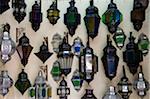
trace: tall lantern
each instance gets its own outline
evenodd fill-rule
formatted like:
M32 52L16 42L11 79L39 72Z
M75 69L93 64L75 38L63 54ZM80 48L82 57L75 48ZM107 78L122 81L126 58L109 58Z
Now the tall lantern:
M10 0L0 0L0 14L1 14L6 11L10 8L9 5Z
M86 93L85 94L81 99L97 99L93 93L93 89L86 89Z

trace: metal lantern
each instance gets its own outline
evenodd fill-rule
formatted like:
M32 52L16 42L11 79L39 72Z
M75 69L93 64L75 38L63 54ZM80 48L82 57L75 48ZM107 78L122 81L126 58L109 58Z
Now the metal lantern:
M90 0L90 5L86 10L86 16L84 18L85 25L87 30L88 35L93 39L98 35L98 31L100 23L101 18L100 17L98 13L98 8L94 6L93 1L94 0Z
M1 14L10 8L9 5L10 0L0 0L0 14Z
M64 38L62 43L59 47L59 52L57 56L61 67L61 73L65 75L66 77L71 71L71 69L73 60L73 56L74 56L71 50L71 46L68 42L68 33Z
M131 12L131 22L133 23L134 27L134 29L138 31L142 28L143 22L145 19L145 11L148 6L149 2L149 0L134 0L133 10Z
M112 41L110 39L110 35L107 35L107 44L105 48L103 50L104 54L101 59L105 70L106 77L108 77L111 81L116 75L117 70L119 59L119 58L116 54L116 48L112 45Z
M13 80L9 77L8 72L9 71L4 71L6 70L2 71L1 70L0 79L0 94L4 96L9 92L9 88L13 85Z
M67 12L64 16L64 23L67 27L69 31L69 33L72 37L75 33L75 31L78 25L80 24L81 18L80 14L78 12L77 8L75 6L75 0L72 0L68 3L70 3L70 7L68 9L67 7Z
M120 95L116 92L115 87L111 86L110 86L108 90L105 94L102 99L122 99Z
M47 11L47 17L49 21L52 25L55 25L56 24L58 19L60 18L59 13L60 11L57 7L57 0L53 1L52 5L50 7Z
M111 0L111 3L109 4L107 9L105 13L103 14L102 18L103 24L104 22L105 26L106 24L110 33L115 33L119 24L121 23L123 19L123 15L121 13L117 8L116 4L112 1L114 0Z
M31 87L31 84L28 78L28 76L26 72L25 73L24 69L21 70L23 71L19 74L18 79L15 84L15 87L21 92L22 96L26 90L30 87Z
M138 48L138 45L134 42L135 38L132 36L132 32L130 32L129 42L126 46L126 51L123 52L123 58L124 62L126 62L128 66L130 71L133 75L137 72L137 68L139 67L139 64L142 60L143 62L142 50L141 52Z
M30 16L29 20L32 24L32 27L35 32L40 28L40 23L42 22L42 18L41 7L41 0L38 1L40 2L36 1L35 0L35 4L32 6L32 11L30 12Z
M86 89L86 93L85 94L81 99L97 99L93 93L93 89Z
M14 11L13 10L13 14L15 18L19 23L23 20L26 15L25 8L26 10L26 5L24 0L12 0L12 7Z
M130 94L131 96L132 90L132 84L131 84L126 76L125 69L123 65L123 76L119 82L118 85L118 92L122 97L124 99L129 99Z
M19 43L16 49L21 60L21 62L24 66L28 63L28 59L30 55L33 48L29 43L30 43L28 38L26 36L24 32L23 35L19 40Z
M67 99L67 96L70 95L70 88L67 87L67 83L64 78L63 76L63 78L59 85L59 88L57 88L57 95L59 95L59 99Z
M1 54L1 59L3 63L5 63L11 59L11 55L14 54L15 50L15 46L16 48L14 41L11 39L9 31L10 31L10 26L7 22L7 24L5 24L3 29L3 33L0 39Z
M150 85L148 81L144 78L144 74L142 70L142 66L140 66L141 71L138 73L138 78L134 81L133 85L134 89L138 92L137 93L141 98L142 99L143 99L144 96L146 96L146 92L149 90L150 86L148 85Z

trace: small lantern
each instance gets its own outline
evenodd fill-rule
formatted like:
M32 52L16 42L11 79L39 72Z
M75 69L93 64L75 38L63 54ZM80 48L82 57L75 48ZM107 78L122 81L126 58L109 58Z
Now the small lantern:
M100 23L101 18L100 17L98 13L98 8L94 6L93 1L94 0L90 0L90 5L86 10L86 16L84 18L85 25L87 30L88 36L92 38L93 39L98 35L98 31Z
M70 95L70 88L67 87L67 83L64 78L64 76L62 80L60 83L59 88L57 88L57 95L59 95L59 99L67 99L67 96Z
M125 42L126 36L124 33L123 29L122 29L118 27L113 37L114 40L117 46L120 50L123 48Z
M126 76L125 69L123 65L123 76L118 84L118 92L122 97L124 99L129 99L130 94L131 96L132 90L132 84L129 82L127 77Z
M49 21L52 25L55 25L56 24L58 19L60 18L59 15L60 10L57 8L57 0L53 1L52 5L50 7L47 11L47 17Z
M4 96L9 92L9 88L13 85L13 80L9 77L8 72L9 71L1 71L0 78L0 94Z
M19 74L18 79L15 84L15 87L21 92L22 96L26 90L30 87L31 87L30 81L29 81L27 73L23 70L25 69L22 69L22 72Z
M148 54L149 50L150 41L149 40L147 36L143 33L141 33L138 39L138 46L139 50L141 50L144 56Z
M140 66L141 71L138 73L138 78L134 81L133 86L135 90L136 90L138 95L143 99L144 96L146 96L146 93L149 89L150 88L149 83L144 77L143 71L142 70L142 66Z
M110 85L109 89L105 94L102 99L122 99L120 95L116 92L115 87L111 86Z
M138 48L138 45L134 42L135 38L132 36L132 32L130 32L129 42L126 46L126 51L123 52L123 58L124 62L126 62L128 66L130 71L133 75L137 72L137 68L139 67L139 64L142 60L143 62L142 50L141 52Z
M123 18L123 16L119 10L118 11L116 4L112 1L114 0L111 0L111 3L109 4L107 9L105 13L103 14L102 19L102 20L105 25L107 25L109 32L112 33L116 32L117 29L119 24L122 22Z
M116 75L117 70L119 59L119 58L116 54L116 48L112 45L112 41L110 39L110 35L107 35L107 44L105 48L103 49L104 53L104 54L101 59L105 70L106 77L108 77L111 81Z
M10 25L7 23L8 24L4 25L3 32L2 36L0 40L1 54L1 59L3 63L5 63L11 59L11 55L14 54L15 50L15 46L16 48L14 41L11 39L9 31L10 31Z
M38 2L39 1L35 1L35 3L32 7L32 11L30 12L30 16L29 20L32 24L32 27L35 32L40 28L40 23L42 22L42 18L41 7L41 0Z
M10 0L0 0L0 14L1 14L6 11L10 8L9 5Z
M70 3L70 7L68 9L67 7L67 12L64 16L64 23L67 27L69 31L69 33L72 37L75 33L75 31L78 25L80 24L81 18L80 14L78 12L77 8L75 6L75 0L72 0L68 3Z
M85 94L81 99L97 99L93 93L93 89L86 89L86 93Z
M14 10L13 14L15 18L19 23L23 20L26 15L25 9L26 7L25 1L23 0L12 0L12 7Z
M71 71L71 69L73 60L73 56L74 56L72 52L71 51L71 46L68 42L68 34L66 34L66 36L64 38L62 43L59 47L59 52L57 56L61 67L61 73L65 75L66 77Z
M28 38L26 36L24 32L23 35L19 40L19 43L16 49L21 60L21 62L24 66L28 63L28 59L30 55L33 48L29 43L30 43Z

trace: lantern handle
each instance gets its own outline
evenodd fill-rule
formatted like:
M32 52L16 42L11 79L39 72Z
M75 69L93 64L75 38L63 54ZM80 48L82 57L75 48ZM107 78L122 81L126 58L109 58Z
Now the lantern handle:
M88 39L90 39L88 34L87 41L87 46L90 46L90 40Z
M126 76L126 74L124 64L123 66L123 74L125 78Z
M90 0L90 6L93 6L94 3L93 0Z
M110 38L110 37L109 33L107 36L107 44L111 43L112 42Z
M111 3L113 3L113 0L111 0Z
M140 72L143 73L143 69L141 65L140 66Z

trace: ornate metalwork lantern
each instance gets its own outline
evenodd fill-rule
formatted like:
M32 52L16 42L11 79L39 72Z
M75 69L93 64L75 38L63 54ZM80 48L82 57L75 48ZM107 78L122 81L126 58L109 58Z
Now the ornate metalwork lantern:
M116 4L112 1L114 0L111 0L111 2L108 6L108 8L104 14L102 16L102 20L105 25L107 25L108 29L110 33L115 33L117 29L119 24L122 22L123 18L123 16L119 10L118 11Z
M97 99L93 93L93 89L86 89L86 93L85 94L81 99Z
M35 4L32 6L32 11L30 12L30 16L29 20L32 24L32 27L35 32L40 28L40 23L42 22L42 18L41 7L41 0L38 1L40 2L36 1L35 0Z
M87 31L88 35L93 39L98 35L98 31L100 23L101 18L100 17L98 13L98 8L94 6L93 1L94 0L90 0L90 5L86 10L86 16L84 18L85 24Z
M0 94L4 96L9 92L9 88L13 85L13 80L9 77L8 72L9 71L4 71L6 70L2 71L1 70L0 79Z
M21 62L24 66L28 63L28 59L30 55L33 48L29 43L30 43L28 38L26 36L24 32L23 35L19 40L19 43L16 49L21 60Z
M28 76L26 72L25 73L24 69L21 70L23 71L19 74L18 79L15 84L15 87L21 92L22 96L26 90L30 87L31 87L31 84L28 78Z
M11 39L9 31L10 31L10 25L7 23L4 25L3 32L2 36L0 40L1 54L1 59L3 63L5 63L11 59L11 55L15 52L15 46L16 48L14 41Z
M70 95L70 88L67 87L67 83L64 78L64 76L62 80L60 83L59 88L57 88L57 95L59 95L59 99L67 99L67 96Z
M138 95L143 99L144 96L146 96L146 92L149 90L150 86L148 85L150 85L148 81L144 78L144 74L142 70L142 66L140 66L141 71L138 73L138 78L134 81L133 86L135 90L136 90Z
M105 70L106 77L108 77L111 81L116 75L117 70L119 59L119 58L116 54L116 48L112 45L112 41L110 39L110 35L107 35L107 44L105 48L103 50L104 54L101 59Z
M10 0L0 0L0 14L1 14L10 8L9 5Z
M126 46L126 51L123 52L123 58L124 62L126 62L128 66L130 71L133 75L137 72L137 68L139 67L139 64L142 60L143 62L142 50L141 52L138 48L138 45L134 42L135 38L132 36L132 32L130 32L129 42Z
M142 28L143 22L145 19L145 11L148 6L149 2L149 0L134 0L133 10L131 12L131 22L133 23L134 27L134 29L138 31Z
M122 97L124 99L129 99L130 94L131 96L132 90L132 84L131 84L126 76L125 69L123 65L123 76L118 84L118 92Z
M77 8L75 6L75 0L72 0L68 3L70 3L70 7L68 9L67 7L67 12L64 16L64 23L67 27L69 31L69 33L72 37L75 33L75 31L78 25L80 24L81 18L80 14L78 12Z
M23 20L26 15L25 8L26 10L26 5L24 0L12 0L12 8L14 9L13 14L15 18L19 23Z
M60 11L57 7L57 0L56 0L54 1L53 1L52 5L50 7L47 11L47 17L49 21L52 25L55 25L60 17L59 18L59 13Z

